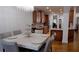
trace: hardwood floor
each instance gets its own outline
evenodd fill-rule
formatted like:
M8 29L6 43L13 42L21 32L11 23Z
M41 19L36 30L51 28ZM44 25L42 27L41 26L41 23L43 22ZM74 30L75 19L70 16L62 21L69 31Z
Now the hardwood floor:
M54 41L52 45L52 51L55 52L79 52L79 30L76 34L76 38L75 38L74 42L69 42L68 44L62 43L58 41Z

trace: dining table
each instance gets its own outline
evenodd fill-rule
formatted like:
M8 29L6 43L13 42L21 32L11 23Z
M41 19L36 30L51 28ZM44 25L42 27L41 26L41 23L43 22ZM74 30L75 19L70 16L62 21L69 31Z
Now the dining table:
M24 47L22 48L30 49L36 51L38 51L46 41L48 39L49 35L47 34L43 34L33 33L32 32L30 36L28 36L22 33L23 34L16 35L3 39L4 41L9 42L16 42L19 47Z

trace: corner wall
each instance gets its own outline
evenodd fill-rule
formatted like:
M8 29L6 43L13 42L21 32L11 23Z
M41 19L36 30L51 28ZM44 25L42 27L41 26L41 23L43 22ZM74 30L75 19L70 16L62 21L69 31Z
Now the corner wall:
M14 6L0 6L0 33L8 32L16 30L20 30L24 31L24 29L25 29L27 24L32 24L32 10L28 7L26 7L26 10L24 10L20 8L18 8ZM27 11L27 9L28 9L28 10Z

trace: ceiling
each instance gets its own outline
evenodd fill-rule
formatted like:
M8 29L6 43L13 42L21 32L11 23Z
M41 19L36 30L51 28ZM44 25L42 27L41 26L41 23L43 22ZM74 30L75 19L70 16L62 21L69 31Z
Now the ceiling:
M76 7L76 12L79 13L79 6Z
M45 12L45 14L53 13L57 13L58 14L63 13L63 10L64 6L34 6L34 10L41 10ZM76 12L79 13L79 7L77 5L76 10Z
M63 6L35 6L34 9L37 10L41 10L45 12L46 14L53 13L63 13Z

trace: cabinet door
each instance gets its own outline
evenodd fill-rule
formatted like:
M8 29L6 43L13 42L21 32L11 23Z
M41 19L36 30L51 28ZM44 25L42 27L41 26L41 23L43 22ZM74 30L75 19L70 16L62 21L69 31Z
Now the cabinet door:
M74 39L74 31L76 30L69 30L68 33L68 42L72 42Z
M36 23L37 16L36 11L33 11L33 24L37 24Z
M61 41L62 43L62 35L63 31L61 30L51 30L51 36L52 34L52 33L56 33L56 36L54 40L57 41Z
M42 23L42 11L33 11L33 24Z
M74 16L74 9L72 8L70 8L69 17L69 28L71 24L72 26L73 24L73 22L74 18L73 20Z
M47 15L45 15L44 24L44 26L48 26L49 24L49 16Z
M44 34L46 34L50 31L49 30L48 26L44 26L43 31Z

